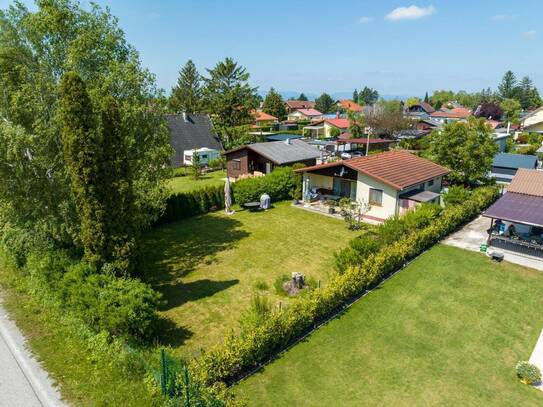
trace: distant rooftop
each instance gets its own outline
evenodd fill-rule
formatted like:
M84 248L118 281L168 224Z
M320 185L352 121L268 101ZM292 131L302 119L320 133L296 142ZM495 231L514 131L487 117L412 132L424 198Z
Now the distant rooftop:
M515 154L507 153L500 153L495 156L493 161L492 166L496 167L511 168L515 169L522 168L532 169L536 168L537 164L537 157L532 155Z

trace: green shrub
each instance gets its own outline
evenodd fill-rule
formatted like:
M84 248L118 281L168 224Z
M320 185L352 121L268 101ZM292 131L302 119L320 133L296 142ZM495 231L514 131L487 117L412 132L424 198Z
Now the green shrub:
M243 330L252 329L265 321L271 313L272 308L270 299L257 293L255 293L251 300L250 307L241 315L240 320L241 325Z
M519 361L516 366L516 372L517 376L523 383L531 385L537 383L541 381L541 373L538 367L526 361Z
M471 191L468 189L460 185L454 185L449 187L448 191L442 196L446 206L447 205L461 204L470 197Z
M226 165L226 161L224 157L223 156L219 156L219 157L212 159L208 162L208 166L213 169L216 170L220 170L224 169Z
M267 283L264 281L260 280L255 283L255 288L258 290L264 291L268 289L269 287Z
M291 167L278 167L269 174L262 177L256 177L240 180L233 184L233 194L235 203L241 205L253 201L258 201L263 193L267 193L273 201L278 201L290 199L296 186L296 181Z
M344 304L368 288L377 284L385 277L393 272L466 222L472 219L483 209L492 203L497 196L497 189L493 187L481 187L473 192L469 200L460 205L454 205L444 209L436 219L417 220L423 226L419 229L410 231L394 242L383 246L376 252L369 255L359 264L350 266L341 274L337 274L325 285L293 300L289 307L282 311L271 313L259 324L251 330L245 330L241 336L230 335L224 343L209 350L193 361L193 372L204 383L211 385L222 382L230 382L249 369L283 349L309 330L317 323L338 310Z

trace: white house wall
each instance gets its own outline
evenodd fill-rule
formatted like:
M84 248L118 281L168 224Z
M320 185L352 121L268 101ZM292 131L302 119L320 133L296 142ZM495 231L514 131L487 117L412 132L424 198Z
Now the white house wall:
M382 190L383 191L382 206L372 205L370 211L366 213L366 215L382 219L386 219L396 214L398 192L393 188L377 180L359 172L358 174L357 189L357 200L361 200L367 204L369 201L369 194L370 188Z

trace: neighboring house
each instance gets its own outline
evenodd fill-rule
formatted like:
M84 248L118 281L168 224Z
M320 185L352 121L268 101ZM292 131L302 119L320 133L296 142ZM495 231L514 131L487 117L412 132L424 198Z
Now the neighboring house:
M328 198L335 199L347 197L354 201L363 202L371 206L370 210L364 214L364 218L375 221L383 221L390 217L401 214L423 202L430 202L439 203L443 176L449 173L448 169L425 159L404 151L389 151L377 154L303 168L295 171L303 173L303 195L306 202L314 196L324 199Z
M288 100L285 102L287 113L288 114L289 114L299 109L314 109L316 104L314 101L308 101L292 100Z
M297 109L288 114L288 121L294 121L305 120L312 121L321 120L323 115L322 113L315 109L310 108L308 109Z
M252 112L253 117L254 115L255 121L255 125L260 127L264 126L268 126L279 122L278 118L262 111L256 111Z
M526 115L521 120L521 127L523 131L528 132L534 132L543 133L543 106L542 106Z
M443 127L443 123L439 121L434 120L428 117L429 118L420 118L417 122L415 126L416 131L417 130L428 131L430 132L435 129Z
M332 137L332 129L337 128L340 134L346 132L349 128L349 119L335 117L337 118L327 119L312 123L312 124L303 128L304 135L317 138L320 137Z
M494 140L498 146L498 152L500 153L504 153L506 149L507 144L507 140L513 136L507 132L507 129L503 128L499 128L494 131L493 136Z
M218 158L220 155L220 151L216 149L211 149L204 147L199 149L185 150L183 156L183 164L188 166L193 164L194 156L197 154L199 158L199 162L201 166L207 166L211 160Z
M178 167L184 165L184 152L188 150L207 148L214 150L222 150L222 146L219 138L213 129L212 123L208 115L202 114L191 114L183 113L181 114L172 114L166 115L167 124L170 130L170 141L171 145L174 150L174 154L171 159L172 167Z
M468 117L472 114L471 110L466 108L460 107L450 109L443 109L435 111L429 115L432 119L439 122L444 124L446 123L458 121L466 121Z
M436 111L435 110L431 105L426 102L421 102L416 104L415 104L405 109L405 113L407 116L424 118L428 118L430 114L434 113Z
M341 99L335 102L338 108L342 108L348 111L351 111L357 113L362 113L364 108L360 105L350 100L346 99Z
M489 229L488 245L533 256L543 257L543 171L520 168L507 188L507 192L482 214L491 219L491 225Z
M277 134L276 133L265 136L267 142L280 141L285 141L288 139L300 139L304 137L301 135L290 134L286 133L282 134L281 133Z
M517 172L520 168L529 169L533 169L537 168L537 157L532 155L528 155L505 153L498 153L494 158L491 170L490 177L495 178L497 182L506 183L510 183Z
M321 153L317 148L313 147L301 140L295 139L287 139L283 141L279 141L249 144L223 153L226 158L227 175L231 178L236 178L247 175L257 175L268 174L277 166L291 165L295 163L302 163L306 165L314 165L317 158L320 158Z

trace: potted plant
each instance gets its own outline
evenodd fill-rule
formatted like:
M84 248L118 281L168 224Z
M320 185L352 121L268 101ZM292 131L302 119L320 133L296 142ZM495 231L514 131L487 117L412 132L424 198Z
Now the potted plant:
M538 367L526 361L519 361L516 366L516 372L518 377L521 381L526 384L531 385L541 382L541 373Z
M330 214L334 214L335 212L336 201L332 200L329 200L328 203L329 207L328 208L328 213Z

